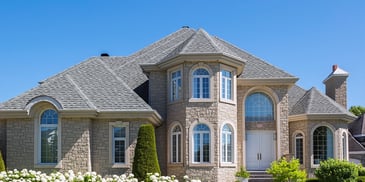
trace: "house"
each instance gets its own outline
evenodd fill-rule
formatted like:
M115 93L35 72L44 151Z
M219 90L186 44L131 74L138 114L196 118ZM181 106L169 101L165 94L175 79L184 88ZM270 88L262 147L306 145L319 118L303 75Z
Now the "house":
M346 80L349 74L334 64L331 74L323 81L326 86L326 95L315 88L306 90L296 85L298 78L280 69L201 29L196 30L188 27L183 27L175 32L129 56L124 57L104 55L91 58L43 81L36 87L10 100L0 104L0 148L5 154L8 169L25 168L46 171L62 170L94 171L103 175L119 174L131 171L138 130L141 124L152 123L156 128L157 149L159 161L163 174L181 176L186 174L204 181L234 181L234 174L241 165L252 171L261 171L269 167L271 162L285 156L293 156L299 159L302 166L310 173L319 165L320 161L330 158L348 159L348 123L356 118L346 110Z
M350 123L349 124L349 144L349 155L350 161L357 163L359 163L365 166L365 114L361 114L357 119Z

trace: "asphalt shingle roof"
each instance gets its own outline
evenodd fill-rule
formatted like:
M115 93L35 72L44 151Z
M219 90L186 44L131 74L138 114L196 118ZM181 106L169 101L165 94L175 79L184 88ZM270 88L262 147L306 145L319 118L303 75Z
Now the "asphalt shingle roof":
M344 114L353 115L348 111L342 106L324 94L319 91L314 87L313 87L305 93L292 107L290 110L290 115L309 114ZM290 91L289 94L294 92L296 90L301 90L296 87L293 87L294 90ZM301 95L299 94L296 96L289 96L289 98L298 98L296 97Z

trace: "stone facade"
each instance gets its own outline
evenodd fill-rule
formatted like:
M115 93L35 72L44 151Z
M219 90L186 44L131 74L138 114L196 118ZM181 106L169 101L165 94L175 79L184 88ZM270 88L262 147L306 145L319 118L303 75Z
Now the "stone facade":
M326 84L326 95L327 95L345 108L347 108L347 77L345 76L335 76L337 77L333 77L326 81L325 86Z

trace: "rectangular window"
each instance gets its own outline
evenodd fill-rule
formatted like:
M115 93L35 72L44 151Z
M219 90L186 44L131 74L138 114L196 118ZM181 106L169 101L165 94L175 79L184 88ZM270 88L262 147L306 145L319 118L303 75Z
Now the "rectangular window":
M112 140L113 146L113 163L123 163L123 164L127 161L125 160L126 154L125 155L126 148L126 128L124 127L113 127L113 136Z
M295 142L296 146L295 147L296 151L295 149L295 156L299 161L300 164L303 164L303 137L296 137Z
M221 75L221 98L223 99L232 100L232 73L226 70L222 70Z
M182 85L181 78L181 72L179 69L178 71L172 72L171 75L171 96L170 100L172 101L176 101L176 100L180 99L181 95L181 83Z

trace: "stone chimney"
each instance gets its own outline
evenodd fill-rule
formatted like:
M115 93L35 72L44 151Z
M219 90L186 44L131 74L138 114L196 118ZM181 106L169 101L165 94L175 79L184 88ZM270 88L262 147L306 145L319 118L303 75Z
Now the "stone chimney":
M325 84L326 90L326 95L333 99L335 101L342 106L347 109L347 78L349 75L349 73L345 71L338 67L338 65L333 65L332 68L332 73L322 82Z

